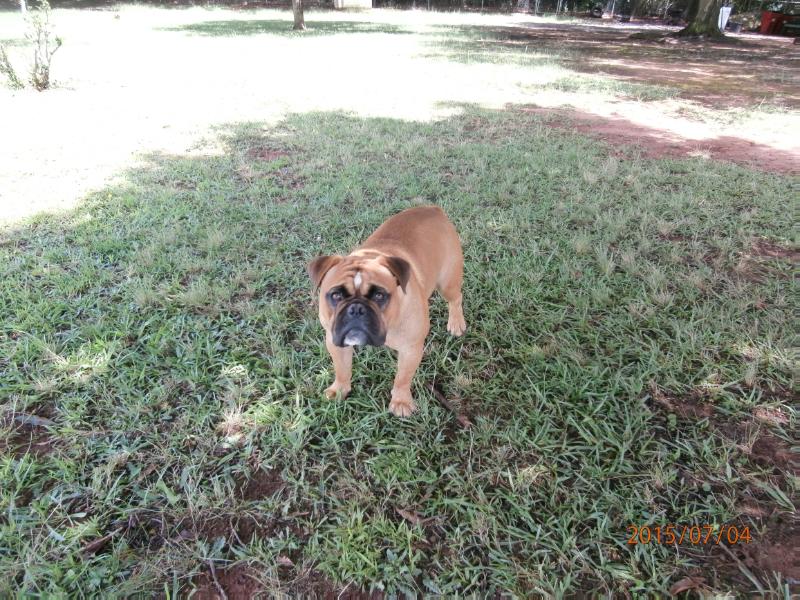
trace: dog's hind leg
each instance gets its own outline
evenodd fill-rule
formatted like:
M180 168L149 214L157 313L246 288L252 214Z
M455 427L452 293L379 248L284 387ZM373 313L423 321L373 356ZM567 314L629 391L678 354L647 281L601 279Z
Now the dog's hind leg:
M437 287L448 304L448 323L447 328L448 332L455 336L461 336L466 330L466 324L463 312L462 283L463 283L463 258L459 257L443 274Z

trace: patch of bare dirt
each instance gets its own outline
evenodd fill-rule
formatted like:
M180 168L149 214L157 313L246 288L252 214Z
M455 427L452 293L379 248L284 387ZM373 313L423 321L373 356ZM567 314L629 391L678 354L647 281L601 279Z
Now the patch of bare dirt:
M385 593L378 591L367 592L350 585L338 586L317 571L311 571L306 577L302 577L296 586L290 590L290 596L321 600L383 600Z
M213 541L223 537L229 543L233 542L240 545L248 544L255 539L271 537L274 529L274 523L268 519L262 519L256 516L247 514L232 514L212 517L201 521L196 521L187 528L181 530L179 536L183 539L202 539L208 541Z
M800 253L796 250L762 238L754 241L750 249L742 254L739 261L732 271L734 275L746 280L758 283L770 276L780 276L781 272L774 266L781 266L774 263L772 267L768 262L772 261L779 261L797 264Z
M691 238L685 235L676 232L672 232L667 234L658 234L659 239L664 241L679 242L687 242L691 240Z
M776 271L749 257L742 257L733 268L731 275L740 279L754 283L762 283L770 276L778 275Z
M210 567L194 579L192 599L219 600L226 597L230 600L248 600L275 597L275 593L269 593L259 581L256 569L243 563L224 569L215 568L212 573ZM297 577L284 590L288 597L312 600L382 600L385 596L381 591L366 592L350 585L340 586L335 584L320 573L312 570ZM278 566L290 566L290 563Z
M18 458L26 454L30 454L37 457L45 456L54 449L54 439L50 434L48 428L54 424L47 409L38 410L39 414L7 413L0 417L0 427L10 429L12 433L4 440L0 438L0 453L9 452Z
M716 138L699 140L683 138L672 132L643 126L620 117L604 117L584 112L558 109L522 108L526 112L534 112L547 117L547 124L554 128L582 133L609 144L613 156L626 157L631 147L637 148L644 158L684 158L701 156L712 160L727 161L765 172L788 174L800 173L800 154L787 151L733 136L721 136Z
M254 147L249 149L246 154L250 159L268 162L274 161L280 158L288 156L287 152L266 147L262 147Z
M765 590L774 579L773 573L780 573L785 583L789 585L790 592L800 592L800 523L772 518L761 534L753 525L749 526L751 539L749 543L740 543L724 546L714 545L709 548L707 555L712 566L723 581L740 583L743 589L753 589L753 584L744 572L745 568L760 581ZM737 528L740 532L746 524L739 524Z
M713 405L706 402L706 398L700 389L685 395L676 395L660 388L652 381L649 386L649 394L654 404L667 412L671 413L684 420L694 422L704 419L709 419L715 430L726 437L744 454L753 462L764 467L772 468L775 475L782 476L787 473L800 477L800 460L794 452L790 443L766 428L761 428L755 423L783 424L784 420L776 420L784 414L779 408L773 407L769 409L770 420L764 420L765 411L754 410L754 421L729 421L716 411Z
M740 502L737 507L741 515L755 519L765 519L770 517L775 514L777 510L775 506L770 504L761 502L757 499L748 499Z
M765 428L760 428L751 421L727 422L718 420L713 423L716 429L736 446L736 448L754 463L771 470L774 475L782 477L787 473L796 476L800 476L800 462L793 451L790 443Z
M700 552L696 557L702 564L701 568L692 569L676 581L671 588L673 595L694 589L699 592L698 597L710 597L717 593L731 589L732 584L742 590L755 590L754 578L765 591L774 587L775 573L780 574L782 582L792 595L800 592L800 528L797 522L783 520L779 517L769 519L767 524L759 527L747 522L740 522L733 525L740 534L747 528L751 539L748 543L740 539L736 544L722 543L711 543L699 548Z
M786 577L800 582L800 526L795 522L794 524L787 524L785 528L779 526L774 529L773 534L758 542L752 547L746 549L751 551L746 553L745 564L756 566L767 572L780 572Z
M792 450L791 445L786 441L768 432L762 432L753 444L750 452L750 456L753 461L767 467L777 467L786 471L800 478L800 461Z
M191 517L175 518L163 513L150 514L133 512L125 521L112 523L127 539L130 546L134 548L146 548L150 550L156 550L167 544L177 544L199 540L213 543L222 538L227 546L243 546L257 539L271 538L279 527L289 527L297 537L305 537L303 532L292 523L283 523L269 515L251 511L231 512L229 513L206 513Z
M792 262L796 262L800 261L800 250L793 248L789 248L772 241L761 238L754 241L752 245L752 256L785 260Z
M753 411L753 417L759 421L769 425L784 425L789 423L789 416L779 407L774 407L758 406Z
M225 597L229 600L249 600L259 597L264 590L263 586L255 576L254 572L245 564L239 564L225 569L215 569L213 574L210 569L197 577L194 583L194 591L191 596L193 600L221 600Z
M287 167L279 169L276 176L277 182L283 187L289 189L298 189L304 187L305 183L303 179L297 176L291 168Z
M279 470L271 470L267 471L259 469L254 472L250 478L242 480L237 483L237 492L240 497L245 500L257 500L270 497L285 486Z
M756 488L752 488L737 500L739 518L731 524L741 535L745 527L749 528L750 542L745 542L742 536L737 543L709 543L696 549L701 567L682 574L673 585L675 594L696 589L700 595L730 589L732 584L741 589L754 589L753 576L768 590L775 582L774 573L780 573L783 583L789 584L792 591L800 591L800 522L766 493ZM705 401L702 391L696 391L684 396L672 394L651 383L650 396L657 407L680 418L685 425L706 418L713 432L720 435L753 463L770 470L769 478L787 480L789 476L800 476L800 465L790 443L759 423L766 423L758 415L770 415L769 424L779 426L784 424L782 411L778 408L753 409L753 420L733 421ZM681 476L692 485L697 486L707 482L696 479L692 473L679 469Z
M712 417L715 413L714 407L704 402L701 394L693 394L686 396L678 396L671 394L660 388L652 381L649 387L650 394L653 401L671 413L673 413L682 418L689 419L698 420Z

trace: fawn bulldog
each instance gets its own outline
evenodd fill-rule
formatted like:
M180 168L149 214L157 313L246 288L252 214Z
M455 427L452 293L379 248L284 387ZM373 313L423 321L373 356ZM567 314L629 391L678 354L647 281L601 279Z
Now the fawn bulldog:
M435 289L448 301L449 315L447 329L452 335L461 336L466 328L462 307L463 255L457 231L440 207L427 206L408 209L388 219L357 249L347 256L319 256L308 265L308 272L319 293L319 319L326 332L326 345L334 363L335 381L325 391L327 398L346 397L351 389L353 347L362 345L387 346L398 352L398 364L388 409L396 416L406 417L416 410L410 388L412 379L421 361L425 339L430 329L429 299Z

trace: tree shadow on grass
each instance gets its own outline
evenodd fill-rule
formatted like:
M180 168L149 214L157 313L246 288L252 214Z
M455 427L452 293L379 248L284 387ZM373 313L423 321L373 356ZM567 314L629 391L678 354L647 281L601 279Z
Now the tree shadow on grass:
M680 40L646 40L631 38L631 34L636 28L599 27L586 24L528 23L515 26L437 26L428 43L433 52L429 56L440 56L456 62L508 62L516 64L539 64L545 59L576 72L621 80L635 85L663 88L654 95L663 95L665 88L673 89L672 94L695 100L716 108L722 108L763 102L765 98L792 107L800 107L800 61L787 42L756 38L695 42Z
M786 179L722 164L691 160L619 160L587 137L549 128L539 114L473 110L433 124L324 113L294 115L273 129L256 124L232 126L205 155L149 157L149 162L68 213L42 217L0 234L0 379L22 413L47 414L56 443L47 455L31 456L4 490L4 512L25 523L25 531L0 527L0 568L17 585L69 596L161 590L208 567L245 560L276 589L294 597L381 583L389 593L435 585L442 595L553 592L565 581L611 594L629 592L633 576L619 565L631 565L643 590L665 590L673 573L686 571L686 558L665 545L625 546L623 539L630 521L652 513L684 523L722 522L733 510L727 499L746 499L780 511L754 482L762 475L742 450L697 418L673 429L648 399L648 380L678 394L714 380L726 418L751 423L749 408L763 400L780 417L790 399L768 396L771 388L790 385L788 318L779 304L789 282L781 252L751 257L764 270L759 280L740 279L734 269L757 235L776 247L791 236L793 218L785 208ZM353 396L343 403L319 398L332 374L304 265L316 254L347 252L393 212L420 203L440 203L460 230L466 261L464 296L469 331L457 340L446 335L444 302L432 302L432 330L415 384L421 412L405 422L386 414L394 360L384 349L358 351ZM476 424L465 432L425 389L432 382ZM235 492L262 467L271 471L264 496L243 498ZM772 357L747 384L746 350ZM789 484L773 468L769 484L790 495ZM567 545L583 555L580 563L560 560ZM75 514L91 515L91 528L75 530ZM735 477L720 476L719 464L733 464ZM82 537L67 545L53 531ZM74 564L84 564L82 578L68 574ZM724 581L739 590L746 586L732 575Z
M388 24L351 21L321 21L305 20L307 30L299 32L292 30L292 22L288 20L274 20L229 20L207 21L170 28L163 28L167 31L180 31L213 37L245 36L263 34L279 35L295 37L322 36L341 34L381 33L388 34L407 34L414 33L400 26Z

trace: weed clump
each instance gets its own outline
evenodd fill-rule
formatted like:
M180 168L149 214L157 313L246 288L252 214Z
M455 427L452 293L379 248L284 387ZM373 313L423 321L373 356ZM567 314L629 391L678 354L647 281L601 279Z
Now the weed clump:
M50 6L48 0L42 0L40 6L29 14L28 18L29 30L25 35L26 40L33 45L34 57L30 70L29 84L39 92L51 87L50 69L53 56L62 44L62 39L52 34L50 19ZM14 89L23 89L26 85L10 61L5 45L0 45L0 73L6 76L10 87Z

